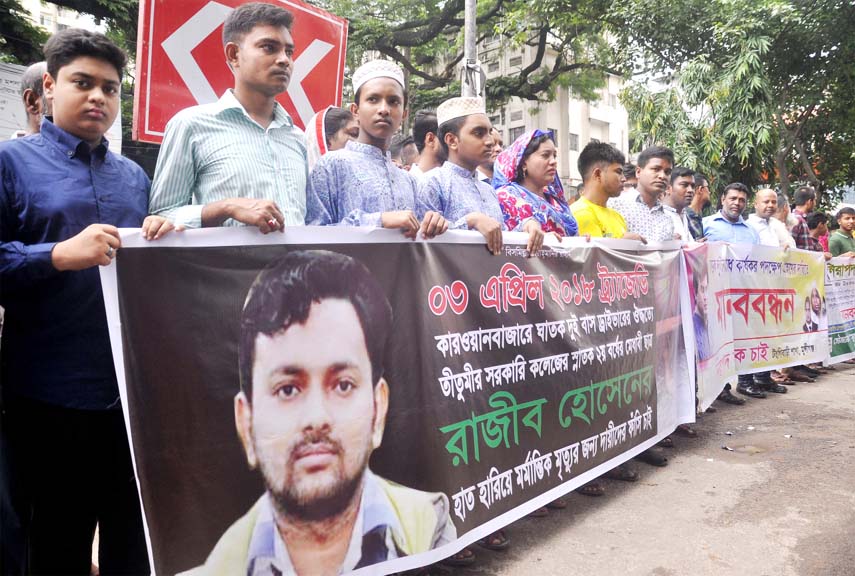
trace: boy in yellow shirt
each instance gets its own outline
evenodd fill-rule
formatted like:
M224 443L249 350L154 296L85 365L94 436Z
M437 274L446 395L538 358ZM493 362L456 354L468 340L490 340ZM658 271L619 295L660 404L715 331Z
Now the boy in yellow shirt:
M634 233L627 233L627 226L622 214L606 206L607 199L618 197L622 191L625 178L623 174L624 156L619 150L609 144L593 140L579 153L578 168L583 179L583 196L569 207L578 224L580 236L622 238L639 240L646 243L644 238Z

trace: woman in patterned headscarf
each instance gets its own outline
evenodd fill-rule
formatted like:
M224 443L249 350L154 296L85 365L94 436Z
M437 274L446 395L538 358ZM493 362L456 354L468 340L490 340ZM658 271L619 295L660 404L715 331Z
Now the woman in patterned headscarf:
M340 108L330 106L314 114L306 128L306 136L308 163L310 172L321 156L329 152L343 148L348 140L356 140L358 133L358 126L355 118L350 111Z
M523 134L498 156L494 165L493 186L496 190L507 228L513 231L519 222L528 218L535 218L541 225L544 232L554 232L560 237L578 235L578 226L564 197L564 191L557 173L557 153L552 133L536 129Z

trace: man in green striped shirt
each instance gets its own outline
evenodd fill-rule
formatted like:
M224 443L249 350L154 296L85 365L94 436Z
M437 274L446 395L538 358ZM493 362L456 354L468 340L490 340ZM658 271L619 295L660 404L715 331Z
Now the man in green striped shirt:
M280 7L264 3L245 4L231 12L224 25L223 38L226 59L235 76L235 88L229 90L215 103L191 107L178 113L167 125L152 185L149 209L151 213L166 216L176 225L199 227L248 225L257 227L264 233L304 224L308 167L304 136L275 97L287 89L293 69L294 44L290 32L293 19L291 13Z

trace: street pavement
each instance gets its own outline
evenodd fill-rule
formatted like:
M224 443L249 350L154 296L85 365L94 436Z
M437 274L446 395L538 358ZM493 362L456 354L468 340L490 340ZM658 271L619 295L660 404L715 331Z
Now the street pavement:
M743 407L714 403L717 413L705 415L694 425L700 436L692 440L674 435L675 448L667 450L669 466L659 469L632 460L641 477L637 483L602 480L608 494L598 498L572 494L567 497L569 507L539 519L525 518L507 528L512 547L502 553L476 548L479 562L470 568L449 570L455 576L489 575L510 576L612 576L855 576L855 365L840 364L816 382L792 386L786 395L773 395L767 399L749 399Z

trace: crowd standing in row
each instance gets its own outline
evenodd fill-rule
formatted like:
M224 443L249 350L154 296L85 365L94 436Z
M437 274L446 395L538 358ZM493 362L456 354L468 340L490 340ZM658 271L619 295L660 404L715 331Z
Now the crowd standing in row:
M742 219L750 191L738 182L725 187L720 211L701 219L711 200L706 176L675 166L673 152L657 145L643 150L633 167L615 147L594 140L581 151L577 164L583 180L581 196L567 196L557 173L559 151L552 134L535 128L504 147L479 98L454 98L415 115L412 139L395 139L408 113L403 71L392 62L375 59L353 73L354 101L349 110L331 107L317 114L303 133L275 98L287 89L293 66L292 15L280 7L254 2L230 13L223 30L224 53L236 82L216 103L188 108L169 121L152 183L137 165L109 151L104 135L118 113L120 84L127 58L105 36L72 28L55 34L46 45L43 84L28 81L28 91L45 90L42 99L25 94L33 135L0 146L0 302L7 310L2 352L3 414L2 448L3 564L6 572L89 574L93 530L100 524L100 566L107 573L146 573L148 564L138 499L118 394L97 267L108 264L121 246L118 227L142 227L144 238L155 240L174 229L245 225L270 233L301 225L375 226L400 230L407 238L434 238L449 229L476 230L492 254L501 253L504 231L525 232L530 255L536 255L547 236L622 238L646 242L730 241L855 255L855 210L843 210L826 249L818 241L825 231L824 214L812 213L816 196L810 188L798 189L793 216L786 215L788 201L771 190L757 192L754 215ZM753 397L786 392L785 384L811 380L821 371L815 366L739 378L738 392ZM502 530L480 542L486 548L505 549L510 541ZM652 448L638 458L659 467L668 463L661 450ZM612 478L634 482L639 475L627 465L607 473ZM447 560L452 564L472 564L476 555L470 548ZM602 496L604 488L596 480L579 489L584 494ZM727 389L719 397L727 403L745 403ZM89 474L67 474L57 483L56 470L83 470ZM694 437L692 428L681 425L677 433ZM549 507L564 507L560 498Z

